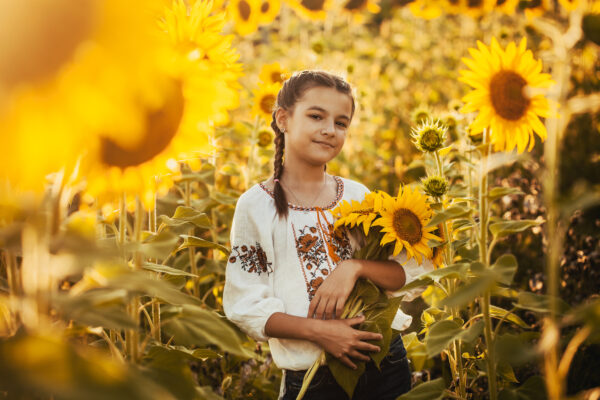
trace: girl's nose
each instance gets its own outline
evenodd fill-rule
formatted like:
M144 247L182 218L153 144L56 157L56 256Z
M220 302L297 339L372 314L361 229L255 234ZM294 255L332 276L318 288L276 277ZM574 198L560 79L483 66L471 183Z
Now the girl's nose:
M331 120L327 120L326 122L325 120L325 125L321 131L321 133L326 134L333 134L335 131L335 121Z

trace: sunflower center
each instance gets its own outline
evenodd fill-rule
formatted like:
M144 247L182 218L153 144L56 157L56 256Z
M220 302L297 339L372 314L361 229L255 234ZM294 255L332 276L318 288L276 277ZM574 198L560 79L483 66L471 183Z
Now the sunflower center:
M271 74L271 78L272 82L283 82L282 75L280 71L276 71Z
M411 211L407 209L399 209L394 212L393 219L393 226L396 233L399 238L406 241L412 245L418 243L422 237L422 228L421 223L417 215L416 215Z
M476 8L482 5L483 1L484 0L468 0L467 2L467 6L470 8Z
M426 131L425 131L422 136L421 138L421 142L424 148L434 148L439 146L440 144L440 139L439 134L436 130L430 129Z
M514 121L518 120L525 115L531 101L524 95L524 89L527 83L523 77L515 72L506 70L502 70L494 75L490 83L490 93L492 105L497 113L503 118L507 120Z
M244 0L240 0L237 4L238 10L240 16L244 21L248 21L251 13L251 8L248 2Z
M276 100L275 96L271 94L267 94L262 97L260 101L260 106L261 110L267 114L271 114L273 112L273 108Z
M366 4L367 0L350 0L345 4L344 8L351 11L360 9Z
M267 13L269 11L270 7L270 5L268 1L266 1L262 3L261 8L261 13Z
M323 10L323 5L324 7L325 0L301 0L301 5L307 9L313 11L319 11Z
M165 106L153 111L149 111L146 115L146 130L144 136L136 146L132 148L123 148L111 138L105 137L101 138L101 158L102 162L109 166L115 166L123 169L133 166L137 166L150 160L167 148L167 147L176 135L183 114L184 106L184 100L181 85L176 83L172 88L165 101Z
M506 2L506 0L497 0L496 5L499 6L500 6Z

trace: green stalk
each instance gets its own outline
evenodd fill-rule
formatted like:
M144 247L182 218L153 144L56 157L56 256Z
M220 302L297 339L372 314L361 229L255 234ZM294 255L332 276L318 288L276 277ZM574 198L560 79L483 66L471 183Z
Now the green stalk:
M486 128L483 133L483 144L487 146L483 149L480 165L479 209L479 244L480 260L484 265L489 269L487 240L488 228L488 207L487 188L488 184L487 163L487 158L489 154L488 131ZM491 317L490 312L491 292L488 288L483 295L482 302L482 311L484 319L484 333L487 351L487 355L486 360L488 368L488 388L490 400L497 400L497 384L494 343Z
M188 249L189 258L190 266L190 272L196 276L191 277L193 283L192 292L193 296L199 296L199 286L197 278L198 274L198 270L195 258L195 248L191 245ZM185 199L184 199L186 207L191 207L191 184L188 180L185 183ZM194 236L195 231L193 227L189 231L189 236Z
M452 348L454 355L454 369L458 376L459 384L459 395L464 398L466 398L466 374L464 368L462 357L462 340L454 340ZM442 228L442 233L445 240L444 249L445 262L447 266L451 265L453 260L453 256L451 240L447 223L449 221L445 221L441 224ZM443 170L443 163L439 151L435 151L434 153L438 174L441 177L445 177ZM451 294L455 292L456 288L456 278L449 281L448 292ZM454 318L460 318L458 307L452 307L451 312ZM439 198L441 208L443 208L443 198Z
M14 321L10 321L12 331L16 330L20 323L20 319L21 307L19 299L22 292L21 279L20 280L18 265L16 255L12 251L4 249L3 253L5 262L7 269L7 277L9 293L9 302L10 308L15 316Z
M161 323L160 310L160 303L157 298L153 298L151 306L152 308L152 322L153 328L152 335L155 340L160 343L161 341L161 331L160 327ZM149 210L148 217L148 227L150 232L155 233L157 230L157 222L156 197L154 197L154 202L153 207ZM157 277L160 277L160 273L157 273Z

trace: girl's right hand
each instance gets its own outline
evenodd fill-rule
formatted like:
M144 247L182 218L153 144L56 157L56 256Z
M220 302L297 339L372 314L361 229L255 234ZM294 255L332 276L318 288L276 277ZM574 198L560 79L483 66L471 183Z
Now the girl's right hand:
M364 316L360 316L349 319L318 320L318 329L315 341L318 344L327 352L337 358L346 365L354 370L358 367L349 359L353 358L368 362L371 358L358 350L376 352L381 351L379 347L375 345L365 342L371 340L380 340L383 338L381 334L355 329L351 326L358 325L364 321Z

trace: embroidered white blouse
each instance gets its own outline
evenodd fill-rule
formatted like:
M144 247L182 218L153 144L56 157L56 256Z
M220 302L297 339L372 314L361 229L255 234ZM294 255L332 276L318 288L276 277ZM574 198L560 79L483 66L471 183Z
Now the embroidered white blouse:
M256 184L240 196L236 206L231 231L231 243L232 249L227 265L223 301L224 310L227 317L249 335L259 341L268 341L274 361L279 368L294 370L308 369L323 350L315 343L305 340L271 338L266 336L264 330L266 322L273 313L280 312L296 316L307 316L310 301L321 283L332 272L336 265L330 256L325 238L334 220L330 211L342 200L355 200L362 201L369 190L363 185L354 181L334 176L337 183L337 197L331 204L323 208L324 212L320 213L316 209L289 205L289 214L287 220L277 215L272 192L262 184ZM357 239L342 233L329 236L328 240L339 260L350 259L357 246ZM419 275L432 269L433 265L427 259L421 266L413 259L405 262L407 255L403 252L393 258L404 266L407 284ZM399 309L392 325L393 329L404 330L410 325L412 318ZM416 290L405 295L404 300L409 301L417 297L421 291Z

